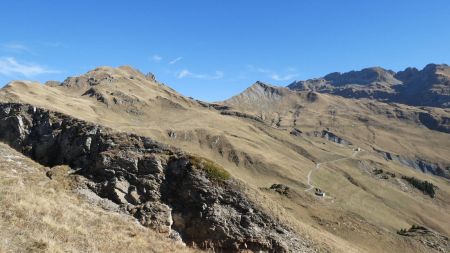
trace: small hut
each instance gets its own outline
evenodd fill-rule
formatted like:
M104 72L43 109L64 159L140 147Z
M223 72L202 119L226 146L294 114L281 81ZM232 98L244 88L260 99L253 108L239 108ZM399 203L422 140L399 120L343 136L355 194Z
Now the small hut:
M319 188L315 188L315 195L322 197L324 197L326 195L325 192L324 192L320 189Z

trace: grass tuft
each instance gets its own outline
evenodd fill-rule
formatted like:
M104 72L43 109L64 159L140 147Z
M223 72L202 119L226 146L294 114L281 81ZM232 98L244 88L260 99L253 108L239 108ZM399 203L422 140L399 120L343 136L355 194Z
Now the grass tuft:
M216 163L208 159L201 157L192 155L191 154L190 159L191 166L196 167L194 168L199 169L205 171L208 177L213 180L218 181L224 181L229 180L231 176L229 172L224 169L223 167Z

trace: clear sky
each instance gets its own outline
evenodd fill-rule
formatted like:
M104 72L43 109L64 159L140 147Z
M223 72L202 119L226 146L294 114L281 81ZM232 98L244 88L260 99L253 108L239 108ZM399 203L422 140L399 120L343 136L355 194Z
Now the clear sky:
M286 0L282 1L246 0L210 0L146 1L82 0L73 1L49 0L7 0L1 2L0 15L0 87L13 79L48 80L63 80L68 76L79 75L98 66L107 65L111 66L130 65L144 72L153 72L157 78L185 95L208 101L222 100L241 91L258 80L277 85L286 85L293 81L322 76L330 72L338 71L342 72L372 66L380 66L398 71L409 66L421 68L428 63L450 63L450 0L381 0L375 1L353 0Z

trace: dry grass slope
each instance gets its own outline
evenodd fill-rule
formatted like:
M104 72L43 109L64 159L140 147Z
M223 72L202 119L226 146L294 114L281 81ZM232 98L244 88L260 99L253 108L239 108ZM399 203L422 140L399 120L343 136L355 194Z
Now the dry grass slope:
M128 216L106 210L91 204L83 197L74 193L72 187L76 182L75 178L67 175L56 178L50 179L45 175L47 169L31 161L3 144L0 145L0 252L119 252L196 252L196 251L177 244L151 230L144 228Z

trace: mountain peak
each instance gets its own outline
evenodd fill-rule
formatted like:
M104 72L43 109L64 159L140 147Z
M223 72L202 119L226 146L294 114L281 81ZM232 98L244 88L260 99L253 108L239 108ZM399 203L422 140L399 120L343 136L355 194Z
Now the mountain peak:
M276 88L276 86L263 82L258 80L259 81L256 81L252 86L251 84L250 88L252 87L256 87L271 88Z
M78 88L84 88L98 85L103 84L108 84L117 82L123 80L130 80L149 81L155 83L157 82L153 74L149 75L150 74L145 75L139 70L127 65L123 66L117 67L104 66L98 67L83 74L79 76L69 77L61 83L62 86Z
M276 86L259 81L256 81L253 85L248 88L242 93L240 94L255 94L268 96L272 96L275 94L277 95L281 95L287 91L288 91L288 89L284 87Z

